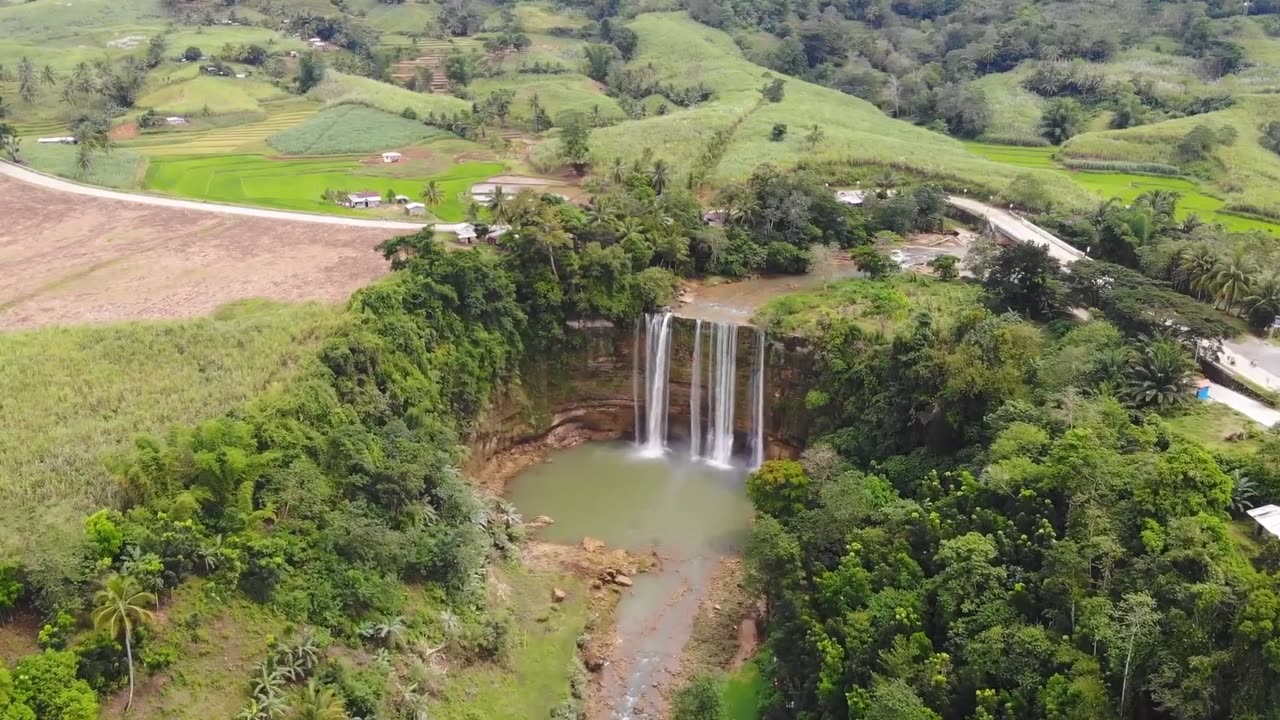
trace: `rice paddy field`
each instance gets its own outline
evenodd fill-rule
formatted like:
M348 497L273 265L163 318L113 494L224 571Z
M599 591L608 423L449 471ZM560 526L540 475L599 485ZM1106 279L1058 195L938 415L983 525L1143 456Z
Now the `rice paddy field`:
M391 192L417 198L426 182L438 181L445 192L445 201L433 211L441 220L456 221L462 219L465 207L463 199L471 186L503 171L504 165L494 162L465 162L453 165L448 172L433 176L406 178L390 178L363 171L358 158L273 159L260 155L219 155L203 156L155 158L151 161L142 184L146 190L190 198L269 207L287 210L333 214L351 214L349 210L322 198L326 190Z

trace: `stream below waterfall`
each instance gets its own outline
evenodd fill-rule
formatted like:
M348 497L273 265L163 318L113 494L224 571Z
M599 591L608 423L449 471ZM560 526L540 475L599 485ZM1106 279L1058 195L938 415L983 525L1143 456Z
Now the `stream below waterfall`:
M660 570L634 577L634 587L624 594L617 610L616 627L619 643L614 660L604 669L602 692L612 720L660 717L661 688L673 679L699 605L722 556L736 554L748 530L752 511L744 487L747 469L741 465L718 467L705 460L691 459L688 447L672 446L659 457L650 457L634 444L618 443L589 443L550 454L550 462L533 466L509 483L507 495L527 517L547 515L556 522L537 531L537 539L575 545L588 536L634 552L655 552L661 560Z

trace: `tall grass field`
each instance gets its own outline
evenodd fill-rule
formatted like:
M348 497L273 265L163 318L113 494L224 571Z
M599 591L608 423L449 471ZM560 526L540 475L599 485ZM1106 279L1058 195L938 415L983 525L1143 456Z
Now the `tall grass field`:
M292 305L243 301L226 307L211 317L181 321L143 322L93 327L49 328L0 335L0 445L0 549L0 558L28 543L33 532L54 532L78 524L84 513L111 501L115 486L102 459L127 448L137 433L162 433L170 426L195 422L226 413L288 378L335 328L340 316L337 309L316 304Z

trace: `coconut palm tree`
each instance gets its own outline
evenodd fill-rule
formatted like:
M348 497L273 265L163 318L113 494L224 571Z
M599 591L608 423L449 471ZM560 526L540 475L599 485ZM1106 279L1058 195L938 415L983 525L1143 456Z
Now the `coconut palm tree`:
M1246 254L1243 248L1236 248L1230 256L1224 261L1215 274L1215 284L1217 295L1217 300L1223 304L1223 308L1229 312L1236 302L1245 296L1250 286L1255 280L1256 268Z
M29 58L25 56L20 59L18 72L19 96L28 103L34 102L37 94L37 83L35 70L35 66Z
M1184 256L1179 264L1179 270L1185 279L1187 289L1195 290L1197 298L1202 298L1206 290L1211 290L1217 270L1219 259L1215 252L1206 243L1201 243L1190 249Z
M659 158L653 162L652 168L649 173L650 184L654 191L659 195L663 194L669 183L670 177L670 165L663 159Z
M1268 327L1276 317L1280 316L1280 275L1273 275L1260 282L1255 283L1247 297L1242 301L1242 309L1249 321L1250 326L1258 330Z
M1176 212L1177 203L1181 196L1179 192L1163 189L1157 189L1142 193L1136 199L1136 203L1150 208L1155 219L1161 223L1171 223Z
M879 172L871 179L871 183L880 197L887 197L887 195L901 184L901 177L891 168L885 168Z
M57 76L51 65L46 64L41 71L40 82L45 85L52 86L57 84Z
M434 211L445 199L445 194L443 189L437 181L431 179L423 188L420 195L424 203Z
M488 204L488 209L492 218L495 223L501 223L509 219L511 208L508 196L501 185L496 185L493 190L493 195Z
M303 687L293 707L293 711L289 717L293 720L348 720L348 716L341 701L331 689L318 684L313 678Z
M157 600L154 594L142 590L135 578L114 574L104 580L102 587L94 596L95 608L90 616L96 631L107 631L112 638L123 636L125 645L129 674L129 693L126 709L132 706L135 684L135 676L132 652L132 638L135 627L150 622L154 616L148 607L156 605Z

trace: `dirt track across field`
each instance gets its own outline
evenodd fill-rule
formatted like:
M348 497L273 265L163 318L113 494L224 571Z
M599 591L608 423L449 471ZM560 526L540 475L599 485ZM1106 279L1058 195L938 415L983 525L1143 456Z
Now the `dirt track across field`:
M0 176L0 329L196 316L207 313L232 300L263 297L284 301L343 301L355 290L387 272L387 265L374 249L379 242L405 230L346 226L184 209L71 193Z

